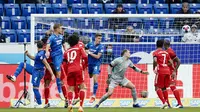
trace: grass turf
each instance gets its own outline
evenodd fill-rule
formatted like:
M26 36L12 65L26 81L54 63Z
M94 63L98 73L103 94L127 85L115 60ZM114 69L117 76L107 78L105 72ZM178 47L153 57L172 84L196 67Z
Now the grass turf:
M132 108L101 108L97 109L91 108L86 108L85 107L84 112L200 112L200 108L191 108L175 109L168 109L152 108L138 108L140 109ZM7 109L0 109L0 112L67 112L67 109L60 108L56 108L42 109L17 109L9 108ZM77 112L78 111L76 107L74 110L74 112Z

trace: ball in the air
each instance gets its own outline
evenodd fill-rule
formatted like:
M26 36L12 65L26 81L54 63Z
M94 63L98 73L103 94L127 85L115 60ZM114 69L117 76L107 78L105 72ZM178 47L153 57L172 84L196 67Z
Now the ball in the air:
M185 25L182 27L182 31L183 33L187 33L191 31L191 29L189 25Z
M144 91L141 92L141 97L143 98L147 98L148 96L148 92L144 90Z

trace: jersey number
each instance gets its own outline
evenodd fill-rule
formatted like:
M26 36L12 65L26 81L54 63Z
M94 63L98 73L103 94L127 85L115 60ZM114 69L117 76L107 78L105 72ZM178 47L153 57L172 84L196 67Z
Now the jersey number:
M73 63L73 62L75 59L77 55L76 51L71 51L73 52L69 52L67 53L68 61L69 63Z
M166 61L166 54L162 54L163 58L164 56L163 64L161 65L166 66L167 66Z

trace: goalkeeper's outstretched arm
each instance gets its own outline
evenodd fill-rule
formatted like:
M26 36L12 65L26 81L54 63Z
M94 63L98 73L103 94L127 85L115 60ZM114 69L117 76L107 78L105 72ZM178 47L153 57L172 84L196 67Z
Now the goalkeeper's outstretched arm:
M137 67L131 62L129 66L130 67L135 71L143 74L148 74L146 75L150 74L146 71L144 71Z

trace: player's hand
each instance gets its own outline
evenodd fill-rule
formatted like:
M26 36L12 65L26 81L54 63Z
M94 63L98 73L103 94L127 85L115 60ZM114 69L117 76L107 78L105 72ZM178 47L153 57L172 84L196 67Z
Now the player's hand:
M26 56L28 54L28 50L26 50L25 52Z
M153 70L154 73L157 74L157 70Z
M147 71L142 71L142 75L143 74L149 75L149 72Z
M87 54L91 54L92 53L88 50L85 50Z
M50 55L50 52L46 52L46 54L45 54L48 59Z
M171 77L172 75L172 79L175 79L176 75L176 71L173 71Z

